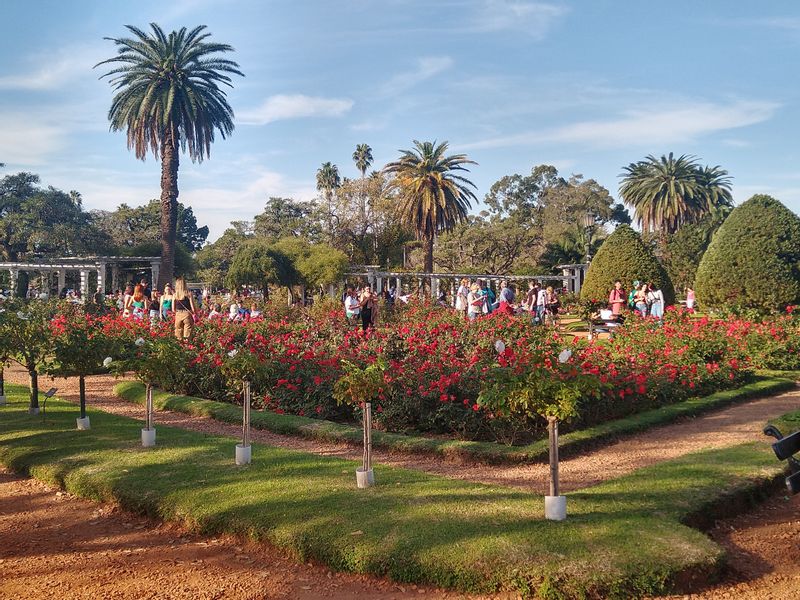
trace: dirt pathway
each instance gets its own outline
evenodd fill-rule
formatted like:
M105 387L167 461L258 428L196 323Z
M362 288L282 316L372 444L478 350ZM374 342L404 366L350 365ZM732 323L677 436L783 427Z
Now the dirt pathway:
M686 596L676 596L671 599L712 600L724 598L739 600L787 600L800 596L800 495L788 497L780 493L752 511L738 517L721 521L708 534L726 549L729 556L727 573L721 583L699 593Z
M698 450L724 447L751 441L770 442L760 431L765 420L800 408L800 389L774 396L746 402L696 418L633 435L583 456L560 460L560 480L562 490L569 491L591 486L606 480L616 478L648 465L676 458ZM542 494L547 492L549 468L546 464L532 464L501 466L457 463L426 455L393 454L379 450L374 452L374 459L377 463L419 470L452 478L527 489ZM326 443L257 430L252 430L253 441L276 446L326 455L361 460L361 449L346 445ZM87 377L87 401L90 406L108 412L143 420L143 407L117 398L112 391L116 380L109 376ZM241 427L204 417L196 417L169 411L158 411L155 417L156 423L219 435L237 437L241 435ZM53 380L52 385L59 388L58 396L72 402L77 402L77 378ZM7 370L7 381L27 385L27 374L18 367ZM52 382L42 376L39 387L46 388Z
M248 544L229 537L211 538L192 535L171 524L162 524L132 515L114 506L85 501L51 488L35 480L22 478L0 470L0 599L61 600L110 598L135 600L158 599L226 600L287 599L407 599L420 597L453 600L464 595L424 587L404 585L370 577L333 573L321 566L300 564L265 544Z

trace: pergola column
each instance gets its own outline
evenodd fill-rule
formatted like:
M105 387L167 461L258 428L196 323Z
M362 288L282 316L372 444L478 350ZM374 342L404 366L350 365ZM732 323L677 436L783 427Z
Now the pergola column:
M66 285L66 269L62 268L58 270L58 293L59 295Z
M115 264L111 266L111 277L112 279L111 284L112 292L116 293L116 290L120 289L119 282L119 266Z
M19 269L9 269L10 277L10 295L16 296L17 285L18 281Z
M88 300L89 292L89 269L80 269L80 284L81 299L84 303Z
M97 292L100 293L105 294L106 290L106 265L103 263L98 266L97 273L98 280L97 283Z
M151 264L151 289L157 289L158 281L160 270L160 261L152 261Z

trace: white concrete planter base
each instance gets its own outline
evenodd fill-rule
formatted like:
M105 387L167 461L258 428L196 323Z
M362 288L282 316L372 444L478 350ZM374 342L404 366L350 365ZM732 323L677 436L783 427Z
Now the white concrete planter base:
M90 428L90 420L88 416L84 418L78 418L76 419L77 425L77 429L80 430L89 430Z
M29 407L28 411L30 415L39 415L39 411L40 411L39 407Z
M156 443L156 428L150 429L142 429L141 433L142 447L154 447Z
M5 395L0 395L0 406L4 406L7 404L7 400Z
M245 465L251 463L252 453L252 445L243 446L242 444L237 444L235 450L235 465Z
M558 496L545 496L545 518L549 520L560 521L565 520L567 515L567 497L562 495Z
M362 468L358 468L356 470L357 488L365 488L370 487L374 485L374 472L372 468L366 471Z

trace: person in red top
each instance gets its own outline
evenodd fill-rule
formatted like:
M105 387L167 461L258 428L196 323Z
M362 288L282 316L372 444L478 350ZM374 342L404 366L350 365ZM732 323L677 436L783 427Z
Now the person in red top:
M614 288L611 290L609 298L609 305L613 315L620 315L623 311L626 301L626 295L620 280L614 282Z

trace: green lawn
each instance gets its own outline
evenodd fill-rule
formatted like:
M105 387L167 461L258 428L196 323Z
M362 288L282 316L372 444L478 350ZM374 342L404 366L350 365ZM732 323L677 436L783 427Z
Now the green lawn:
M140 422L91 410L92 431L75 431L76 406L55 399L48 402L47 421L27 415L23 387L8 386L10 405L0 410L0 463L60 486L75 494L99 500L115 500L128 509L183 523L206 533L233 532L290 549L300 560L317 560L339 570L386 575L398 581L428 583L466 591L516 590L551 597L577 597L587 593L605 596L627 597L666 590L678 574L706 577L717 570L723 557L722 550L701 533L680 523L730 494L761 487L782 469L767 446L748 445L697 454L648 468L611 482L569 495L569 519L559 524L543 520L543 498L517 490L456 481L412 471L376 466L377 487L366 490L355 489L354 462L258 445L254 445L252 466L233 467L234 440L159 426L157 449L142 449L139 444Z
M561 435L560 448L562 456L575 455L585 450L630 434L693 416L752 398L774 394L796 388L800 373L774 371L759 376L752 382L741 387L687 400ZM548 439L542 439L526 445L508 446L499 443L441 439L376 431L373 435L373 446L399 452L417 452L492 464L508 464L525 462L546 461L548 456ZM251 427L283 434L296 435L316 440L360 444L362 440L362 428L330 421L266 411L253 411L251 415ZM154 390L154 402L155 408L209 417L228 423L240 423L242 419L241 408L228 403ZM115 386L114 393L128 401L145 404L145 386L138 382L123 382Z

